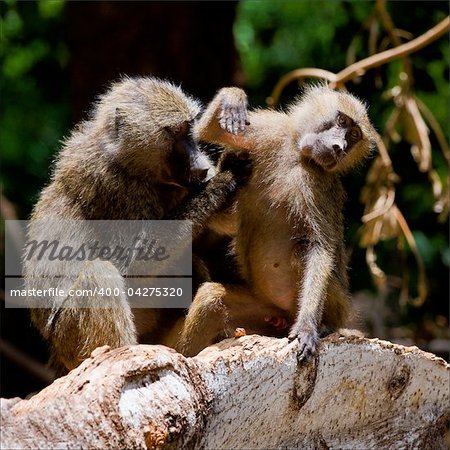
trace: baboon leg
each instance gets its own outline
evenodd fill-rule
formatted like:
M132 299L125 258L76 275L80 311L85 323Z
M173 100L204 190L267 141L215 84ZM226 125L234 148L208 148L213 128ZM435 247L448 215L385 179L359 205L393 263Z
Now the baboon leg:
M84 295L67 297L49 323L50 330L49 334L54 354L52 360L59 360L70 370L79 365L81 361L89 357L92 351L99 346L108 345L113 348L137 343L136 331L132 312L128 303L125 293L124 279L116 268L109 261L91 261L84 264L71 289L86 292ZM96 294L88 295L87 292L94 292L95 288L100 289L110 288L112 293L116 292L120 295L103 296Z
M175 349L186 356L193 356L208 346L222 339L233 336L236 328L241 327L245 329L248 334L258 333L273 335L277 330L267 321L267 317L278 316L287 316L285 312L271 305L266 305L254 297L250 290L244 286L232 285L225 285L218 283L207 282L200 286L186 317Z

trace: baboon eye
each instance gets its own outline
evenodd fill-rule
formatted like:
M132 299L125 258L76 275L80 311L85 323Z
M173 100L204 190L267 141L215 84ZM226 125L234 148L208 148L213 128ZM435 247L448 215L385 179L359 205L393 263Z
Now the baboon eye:
M354 140L358 140L362 137L362 133L359 127L353 127L350 131L350 137Z
M317 132L321 133L320 132L326 131L332 128L334 125L333 121L329 121L322 124L317 131Z
M337 117L337 124L342 127L346 127L350 126L351 119L346 115L342 113L339 113Z

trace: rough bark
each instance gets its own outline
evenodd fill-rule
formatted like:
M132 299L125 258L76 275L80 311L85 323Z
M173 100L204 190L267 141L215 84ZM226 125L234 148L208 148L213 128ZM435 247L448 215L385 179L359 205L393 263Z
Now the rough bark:
M297 343L259 336L247 336L223 342L205 350L195 358L187 358L165 347L143 345L110 350L105 347L99 349L79 367L28 400L12 399L2 401L2 448L263 448L444 448L445 429L450 416L449 365L442 359L413 347L405 347L374 339L346 338L332 335L322 341L319 353L310 364L297 363Z

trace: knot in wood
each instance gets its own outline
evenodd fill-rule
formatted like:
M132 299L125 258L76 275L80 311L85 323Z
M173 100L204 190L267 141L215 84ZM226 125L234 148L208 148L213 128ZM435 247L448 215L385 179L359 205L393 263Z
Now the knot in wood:
M387 388L390 394L392 399L397 399L402 393L405 389L410 379L411 371L409 367L405 363L397 368L391 377L388 381Z

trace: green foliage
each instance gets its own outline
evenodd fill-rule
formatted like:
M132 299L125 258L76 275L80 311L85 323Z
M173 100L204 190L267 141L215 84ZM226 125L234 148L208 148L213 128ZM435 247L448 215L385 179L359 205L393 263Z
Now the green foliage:
M2 151L2 170L0 179L4 195L22 208L19 212L22 217L27 215L38 191L48 178L51 159L61 137L67 130L70 118L70 111L68 102L67 67L69 57L64 34L64 1L17 2L10 0L1 4L0 26L1 30L0 67L1 74L0 133L0 147Z
M261 86L270 73L278 76L290 70L300 67L316 66L324 61L318 56L327 53L330 57L325 64L320 64L321 68L328 69L339 67L342 55L328 53L327 48L334 38L336 30L346 22L346 15L345 8L340 2L324 1L311 2L307 1L276 1L272 2L244 1L239 4L239 16L235 26L236 42L241 55L242 61L249 85L256 87Z

